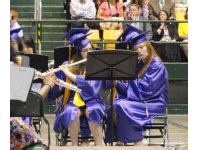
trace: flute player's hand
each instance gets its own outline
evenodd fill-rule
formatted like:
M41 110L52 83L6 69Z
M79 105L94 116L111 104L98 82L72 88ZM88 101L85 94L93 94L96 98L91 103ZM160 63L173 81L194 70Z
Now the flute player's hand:
M51 90L54 86L57 81L58 83L58 81L54 73L50 73L50 72L46 74L44 78L43 83L45 85L49 85L50 87Z
M59 66L59 70L60 68L62 72L63 71L66 76L68 76L70 72L67 65L66 64L64 65Z

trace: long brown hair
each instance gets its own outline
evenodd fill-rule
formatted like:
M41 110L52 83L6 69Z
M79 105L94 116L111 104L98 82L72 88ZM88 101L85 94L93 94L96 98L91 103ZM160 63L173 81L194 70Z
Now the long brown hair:
M70 69L71 72L77 75L83 75L85 71L86 67L85 63L81 64L74 66ZM82 53L77 51L73 56L72 58L72 62L70 63L73 63L79 61L83 59L81 55L81 54Z
M153 59L153 58L158 57L159 57L153 47L149 41L145 41L144 44L147 48L147 50L148 54L145 62L144 65L140 71L139 70L138 77L141 78L143 77L145 72ZM161 62L161 59L160 60Z
M82 64L77 65L71 68L70 71L75 74L78 75L83 75L85 73L86 69L86 63L82 63ZM72 58L72 62L70 63L73 63L79 61L83 59L81 55L81 51L77 51L73 56ZM94 50L95 50L95 49L94 45L90 42L91 45Z

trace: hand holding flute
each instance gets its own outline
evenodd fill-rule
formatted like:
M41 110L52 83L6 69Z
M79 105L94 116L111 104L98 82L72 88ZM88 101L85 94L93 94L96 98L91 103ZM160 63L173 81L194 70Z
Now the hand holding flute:
M67 65L65 65L69 67L67 68L72 67L79 64L84 63L88 60L86 59L82 59L84 60L81 60L77 62ZM59 68L54 69L49 72L53 73L57 72L61 70L60 66ZM44 76L43 77L45 76L47 72L43 72L45 73L40 73L40 77ZM33 78L36 79L38 78Z
M71 81L76 82L76 75L75 75L69 71L69 69L68 65L61 65L59 68L60 70L64 72L65 75L69 78L70 78Z
M78 86L76 86L72 85L61 80L56 78L57 77L55 77L56 79L55 83L56 85L60 85L61 86L72 90L80 93L82 91L76 87ZM41 72L37 71L35 71L35 75L37 78L46 79L44 78L50 74L53 74L55 76L54 74L50 71L46 72L46 73L45 77ZM52 87L50 83L51 89L53 86Z
M47 74L44 78L43 82L43 86L40 90L39 93L44 99L46 97L48 93L54 86L57 81L57 80L56 76L52 73Z
M51 89L54 87L55 83L59 82L58 81L55 75L56 74L51 73L47 73L47 74L44 78L43 83L44 85L48 85L50 88Z

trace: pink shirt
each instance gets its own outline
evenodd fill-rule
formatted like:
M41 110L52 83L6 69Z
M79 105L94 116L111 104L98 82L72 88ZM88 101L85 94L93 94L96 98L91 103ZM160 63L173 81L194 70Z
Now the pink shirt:
M113 8L109 8L108 3L107 2L103 2L99 7L99 9L103 9L103 17L108 18L112 16L110 15L114 15L118 13L120 17L121 14L122 16L123 10L123 4L119 2L115 4L117 4L117 6Z

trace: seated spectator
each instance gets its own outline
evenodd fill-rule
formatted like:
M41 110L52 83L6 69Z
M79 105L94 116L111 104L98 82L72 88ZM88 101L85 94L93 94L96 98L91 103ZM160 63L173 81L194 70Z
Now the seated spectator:
M188 23L180 23L178 29L178 33L181 40L183 40L183 42L188 42ZM185 55L188 59L188 44L182 44L182 47ZM188 8L187 8L185 13L184 20L187 21L188 19Z
M99 8L97 14L97 19L102 20L123 20L123 4L117 0L107 0L109 1L102 2L99 6ZM100 23L101 30L102 29L106 29L115 30L117 29L122 30L123 28L122 23L112 22L104 22Z
M162 22L160 23L154 23L153 28L153 40L160 41L175 41L179 39L178 34L177 29L174 23L166 23ZM165 10L161 10L159 14L159 19L160 21L164 21L169 20L168 14Z
M177 28L175 23L166 23L160 22L162 23L154 23L152 27L153 27L152 29L153 35L152 40L159 41L171 42L175 42L179 39L178 32ZM178 45L174 44L167 44L169 43L165 44L159 45L162 46L162 49L160 49L160 57L161 57L163 61L167 61L172 62L180 61L180 48ZM164 21L168 20L169 19L169 15L168 14L165 10L161 10L159 14L159 20Z
M127 3L127 1L125 5L127 7L129 7L129 5L134 4L135 4L139 5L141 9L140 12L141 14L140 15L145 18L148 18L149 14L148 5L149 0L131 0L131 1ZM129 11L128 8L127 11Z
M18 12L15 10L11 10L10 13L10 39L13 40L17 38L19 38L23 37L23 31L18 22Z
M150 0L148 4L149 10L149 19L152 20L159 20L159 13L161 10L165 10L169 15L169 19L175 19L175 7L174 3L170 0Z
M96 10L94 2L91 0L74 0L70 2L70 9L71 19L80 20L87 20L92 19L93 21L96 17ZM95 23L76 23L72 24L72 27L75 28L81 28L85 27L96 28Z
M135 21L129 25L131 25L141 30L146 30L144 31L148 30L151 31L151 27L149 23L145 23L146 26L144 26L144 23L140 22L134 22L136 21L141 20L145 20L148 18L143 17L140 12L141 12L141 9L139 5L135 4L131 4L128 6L128 10L129 10L127 14L127 17L124 19L128 20L132 20ZM151 38L151 34L149 34L148 36L149 40Z

